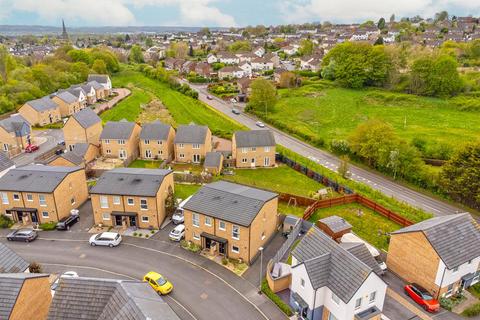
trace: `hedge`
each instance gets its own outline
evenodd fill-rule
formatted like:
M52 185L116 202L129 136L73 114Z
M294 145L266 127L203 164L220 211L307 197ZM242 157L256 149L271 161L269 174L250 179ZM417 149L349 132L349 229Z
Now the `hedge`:
M278 296L272 291L268 285L267 280L263 279L261 287L261 291L271 300L281 309L281 311L285 313L289 317L293 315L293 313L289 305L287 304Z

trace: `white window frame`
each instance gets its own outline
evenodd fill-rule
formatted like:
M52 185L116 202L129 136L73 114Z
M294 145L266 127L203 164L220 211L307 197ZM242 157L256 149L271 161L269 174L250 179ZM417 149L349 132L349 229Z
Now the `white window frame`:
M6 192L2 192L1 194L2 200L2 204L7 204L8 206L9 202L8 195Z
M119 196L113 196L113 204L116 205L120 205L121 203L121 197Z
M105 144L110 144L110 140L108 139L106 139L104 140Z
M205 225L208 226L212 226L212 218L207 216L205 216Z
M237 225L232 225L232 238L236 240L240 240L240 227ZM234 231L237 230L237 232ZM236 237L235 235L236 233Z
M179 158L185 158L185 154L180 153L179 156Z
M149 145L150 144L150 140L146 139L145 138L144 143L145 145Z
M200 144L192 144L192 149L200 149Z
M149 217L147 216L141 216L141 222L146 223L150 222L149 221Z
M300 281L300 286L303 288L305 288L305 279L301 278Z
M241 162L243 163L247 163L248 159L246 158L242 158Z
M106 196L100 196L100 200L99 198L100 204L100 208L105 209L109 208L108 199L108 197Z
M111 150L110 149L106 149L106 154L111 154Z
M250 150L252 152L256 152L256 147L251 147Z
M238 246L234 245L232 245L232 252L237 254L240 253L240 248Z
M196 240L200 240L200 237L197 233L193 232L193 239Z
M18 193L14 193L13 196L13 200L16 201L20 201L20 195Z
M179 147L178 145L179 148L184 148L184 143L179 143Z
M148 203L147 199L143 198L141 199L140 200L140 209L143 210L148 210Z
M132 206L134 206L135 203L134 199L129 197L128 199L127 197L127 205ZM131 204L130 202L131 199Z
M244 147L241 149L242 153L247 153L248 150L249 149Z
M271 147L268 146L264 147L264 152L270 152L270 148Z
M340 300L338 296L334 293L332 291L331 296L331 300L337 305L341 304L340 303Z
M102 220L105 221L110 221L111 219L111 217L109 213L102 213Z
M369 303L371 304L375 302L376 298L376 296L377 292L375 291L374 291L370 293L369 298Z
M46 207L47 205L45 195L41 194L39 194L38 197L39 201L39 205L43 207Z
M452 269L452 273L457 273L459 269L458 267L459 266L455 267Z
M159 145L163 145L163 141L162 140L158 140L157 143Z
M219 221L219 230L224 231L226 231L226 225L225 221ZM222 226L223 223L223 228Z
M49 218L49 212L47 211L42 211L42 218Z
M125 145L125 140L123 139L119 139L118 142L119 145Z
M200 225L200 219L199 214L195 213L192 213L192 225L195 227L199 227Z
M360 309L362 305L362 299L363 301L362 297L360 297L356 299L355 302L355 308L354 306L355 310L356 310Z
M28 202L33 202L33 194L26 194L26 198Z

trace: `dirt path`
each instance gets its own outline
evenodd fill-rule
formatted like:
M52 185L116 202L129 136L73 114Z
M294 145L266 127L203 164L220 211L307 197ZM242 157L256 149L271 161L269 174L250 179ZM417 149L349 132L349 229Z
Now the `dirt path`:
M96 105L94 109L93 110L98 114L105 110L107 110L111 108L117 104L119 102L131 94L131 90L124 88L116 88L111 90L117 94L114 98L109 101Z

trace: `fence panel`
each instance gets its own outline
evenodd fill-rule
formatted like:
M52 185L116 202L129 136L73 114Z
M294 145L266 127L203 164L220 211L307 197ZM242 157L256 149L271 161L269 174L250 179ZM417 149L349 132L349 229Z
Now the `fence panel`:
M293 229L288 236L287 240L286 240L278 251L272 259L273 263L275 263L280 262L283 257L293 244L297 238L301 230L302 225L302 221L299 219L297 223Z

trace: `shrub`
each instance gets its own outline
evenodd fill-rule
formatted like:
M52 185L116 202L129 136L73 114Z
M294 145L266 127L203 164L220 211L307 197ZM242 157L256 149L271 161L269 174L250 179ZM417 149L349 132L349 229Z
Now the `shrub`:
M470 317L474 317L480 315L480 303L477 303L465 309L462 313L463 316Z
M459 293L447 298L444 297L440 298L440 303L441 307L447 310L451 311L452 309L466 299L465 298L461 293Z
M145 238L149 238L149 235L147 234L145 234Z
M222 258L222 264L226 266L228 263L229 262L227 258Z
M49 223L44 223L39 225L39 228L44 231L51 231L55 229L57 224L56 222L47 222Z
M9 228L14 224L13 220L8 217L4 215L0 215L0 228Z
M150 233L153 234L155 233L155 230L151 230Z
M137 236L137 232L133 232L133 235L134 237Z
M36 262L32 262L29 267L30 274L31 273L42 273L42 268L40 264Z
M284 302L281 298L274 293L269 287L266 279L265 278L262 282L261 289L262 292L279 307L283 313L284 312L287 316L291 316L294 314L293 313L289 305Z

